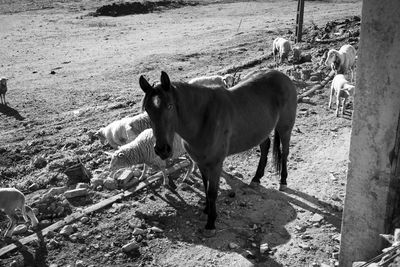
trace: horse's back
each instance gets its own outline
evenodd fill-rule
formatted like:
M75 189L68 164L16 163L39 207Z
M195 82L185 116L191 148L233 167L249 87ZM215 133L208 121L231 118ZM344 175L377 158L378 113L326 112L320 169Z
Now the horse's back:
M261 71L252 75L253 76L231 88L230 91L241 98L244 97L245 100L251 100L264 103L269 103L273 106L277 106L280 109L287 106L297 106L297 92L293 83L289 77L280 71L272 70L270 71Z
M238 152L259 144L267 138L271 132L277 125L291 129L293 126L296 115L297 103L297 94L296 89L289 77L278 71L269 71L254 74L252 77L230 89L232 105L235 115L234 117L232 143L235 144L231 149L232 154Z

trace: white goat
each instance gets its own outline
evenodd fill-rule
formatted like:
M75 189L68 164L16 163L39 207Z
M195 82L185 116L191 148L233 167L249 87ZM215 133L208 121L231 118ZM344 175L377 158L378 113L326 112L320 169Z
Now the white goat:
M187 83L192 84L200 85L208 87L219 87L228 88L234 85L235 79L234 75L229 74L227 74L223 76L219 75L207 76L203 76L191 79L191 80Z
M165 160L163 160L155 154L154 147L156 140L152 128L145 130L136 137L138 138L127 144L122 146L116 151L112 153L107 152L105 153L111 156L110 169L111 171L115 171L119 169L139 164L144 164L142 178L146 170L146 165L162 171L164 180L164 185L169 185L169 180L165 171L167 165ZM182 155L186 152L183 146L181 137L175 133L173 144L173 151L171 159L175 159ZM195 170L195 163L188 157L191 164L188 171L185 176L184 180Z
M289 53L292 49L291 50L291 45L289 41L281 37L277 37L273 42L273 52L274 60L276 63L276 56L279 52L279 55L280 63L284 63L282 62L287 58L288 58Z
M356 51L354 47L352 45L346 44L341 47L339 51L338 51L334 49L329 50L325 64L326 66L330 66L336 73L337 74L345 74L349 71L351 71L351 80L353 83L354 79L354 70L356 55Z
M337 74L334 78L331 85L331 90L329 103L328 105L329 109L331 108L332 104L332 98L336 91L336 106L337 104L336 112L336 116L339 116L339 109L342 105L342 109L341 113L343 116L345 108L345 103L348 97L354 95L354 90L355 86L350 84L345 78L346 77L342 74Z
M145 112L132 117L128 117L113 122L107 126L100 129L95 135L99 137L101 143L104 144L107 142L114 148L124 145L133 140L145 129L151 128L151 121L147 113Z
M0 188L0 209L4 211L9 219L9 224L7 225L7 229L5 233L5 237L10 237L12 234L17 222L15 211L17 209L21 210L23 218L26 222L28 221L27 214L31 221L32 227L36 227L39 222L31 208L25 204L25 197L23 193L18 190L14 188Z
M7 79L3 77L1 78L0 79L0 100L2 104L6 105L5 95L7 91Z

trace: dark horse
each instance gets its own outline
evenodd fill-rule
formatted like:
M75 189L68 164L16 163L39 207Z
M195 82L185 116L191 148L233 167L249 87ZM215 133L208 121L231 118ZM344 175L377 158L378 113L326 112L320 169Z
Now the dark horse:
M169 77L165 72L161 72L161 83L153 87L148 82L142 75L139 81L140 85L145 94L143 101L143 109L149 114L156 139L155 152L160 158L165 159L171 156L172 145L175 132L182 136L185 149L197 164L201 172L206 194L206 206L203 212L208 215L204 235L209 236L215 235L216 205L220 177L224 159L229 155L247 150L260 144L261 155L257 170L252 183L259 184L267 162L267 156L271 143L269 135L275 128L273 150L276 169L281 172L280 191L286 187L287 169L287 161L291 132L296 118L297 96L295 87L290 79L280 71L270 71L255 74L248 79L227 90L222 88L211 88L179 82L171 83ZM282 152L280 147L282 143Z

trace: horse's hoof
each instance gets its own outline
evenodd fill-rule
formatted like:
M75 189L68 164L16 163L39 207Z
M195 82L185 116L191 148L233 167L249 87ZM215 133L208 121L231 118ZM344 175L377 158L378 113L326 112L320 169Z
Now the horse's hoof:
M210 238L216 236L216 229L203 229L201 233L205 238Z
M285 184L280 184L279 187L279 191L286 191L287 187L287 185Z

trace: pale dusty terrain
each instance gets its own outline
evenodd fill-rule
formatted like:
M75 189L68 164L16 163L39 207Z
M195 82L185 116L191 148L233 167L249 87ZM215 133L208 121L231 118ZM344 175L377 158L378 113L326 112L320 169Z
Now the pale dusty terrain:
M0 105L0 182L2 186L17 186L27 193L28 201L51 186L60 185L61 181L51 185L45 171L30 166L31 159L42 154L50 163L54 156L73 151L81 156L86 167L91 171L107 169L108 160L101 152L111 148L101 146L97 140L88 140L87 133L119 118L139 113L142 94L138 84L139 75L145 74L153 81L158 81L161 70L167 71L172 80L185 80L200 75L217 73L267 55L271 52L272 40L279 35L291 37L287 30L294 31L297 1L207 1L203 4L145 14L116 17L86 16L107 1L35 1L25 5L10 0L0 3L0 76L9 77L7 96L8 108ZM288 191L284 193L277 191L278 178L269 164L260 190L251 189L247 186L255 172L259 155L258 148L227 158L224 166L226 170L236 174L232 179L222 180L218 204L217 236L206 240L196 231L205 224L198 218L204 194L197 182L187 190L178 190L178 195L164 190L143 192L136 197L123 201L122 205L106 209L94 214L86 224L78 222L78 231L89 234L82 242L76 242L60 237L60 247L50 248L41 243L27 246L28 253L14 252L8 254L0 260L7 267L11 261L25 259L26 266L46 266L53 262L63 267L80 259L87 265L104 266L308 266L313 262L331 264L332 252L338 252L340 227L346 180L346 173L351 126L350 117L336 118L334 111L327 109L329 87L312 96L309 103L299 103L298 116L292 138L289 164ZM321 27L331 20L347 18L361 13L361 1L305 1L305 30L313 23ZM141 241L140 255L126 256L119 248L133 239L127 222L134 217L139 218L146 226L158 225L165 232ZM244 74L252 70L265 67L272 62L270 58L248 68L240 68L240 73ZM268 243L273 252L263 255L255 253L262 243ZM315 213L325 218L317 223L309 222ZM34 182L39 185L38 190L28 192L27 187ZM104 197L114 195L117 191L104 191ZM321 47L341 47L336 42ZM234 199L228 196L232 190L236 193ZM232 242L239 246L233 249L228 246ZM249 257L247 251L253 252L255 259ZM314 57L313 64L317 64L319 57ZM7 219L1 217L3 227Z

